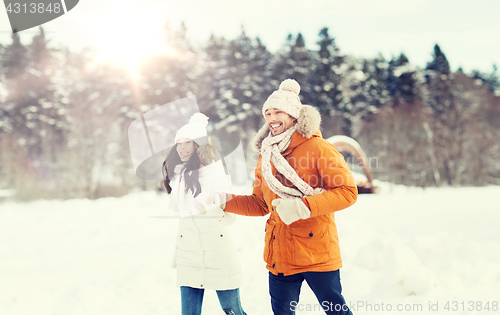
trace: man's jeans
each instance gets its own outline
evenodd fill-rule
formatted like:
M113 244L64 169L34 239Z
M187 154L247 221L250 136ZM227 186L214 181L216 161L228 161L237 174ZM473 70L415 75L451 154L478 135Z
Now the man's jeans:
M300 291L302 283L305 280L316 296L321 307L328 315L332 314L339 315L352 315L341 293L340 272L337 270L329 272L307 272L286 276L282 274L274 275L269 271L269 289L271 297L271 303L274 314L279 315L294 315L296 309L300 309L300 305L298 304Z
M181 286L182 315L200 315L202 310L202 306L204 293L204 289L199 289L185 286ZM216 290L219 300L220 304L225 314L238 315L246 315L241 306L240 296L239 289L235 289L231 290ZM210 312L211 314L215 312Z

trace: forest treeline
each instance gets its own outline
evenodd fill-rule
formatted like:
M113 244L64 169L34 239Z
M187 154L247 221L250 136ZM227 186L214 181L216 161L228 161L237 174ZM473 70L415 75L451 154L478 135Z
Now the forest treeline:
M119 196L135 190L150 189L157 184L141 180L135 176L130 157L127 130L131 122L143 113L169 102L189 96L196 96L201 111L210 116L211 129L238 134L246 145L264 122L261 112L262 104L284 78L293 78L301 84L301 102L317 107L323 116L322 131L324 137L340 134L351 136L358 141L372 161L372 171L375 178L400 184L425 187L432 186L480 186L500 183L500 85L496 65L490 73L453 71L438 44L429 48L429 61L424 69L414 66L404 54L386 59L382 56L367 59L344 54L327 28L321 29L315 41L318 49L308 50L303 35L288 35L278 51L270 52L259 38L251 38L243 32L233 40L215 36L200 44L193 44L186 35L186 27L182 25L167 31L165 41L176 53L165 55L153 55L142 63L138 73L134 75L122 65L99 61L98 53L90 48L75 53L64 47L52 47L42 27L29 45L22 44L18 33L12 34L12 42L0 47L0 189L13 189L18 199Z

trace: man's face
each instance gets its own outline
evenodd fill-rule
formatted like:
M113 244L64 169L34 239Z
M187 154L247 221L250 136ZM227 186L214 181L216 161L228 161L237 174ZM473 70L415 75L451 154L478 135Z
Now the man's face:
M288 114L278 109L274 108L270 108L266 110L265 115L266 123L271 131L272 135L276 136L282 133L287 130L291 127L296 123L296 119L292 117Z

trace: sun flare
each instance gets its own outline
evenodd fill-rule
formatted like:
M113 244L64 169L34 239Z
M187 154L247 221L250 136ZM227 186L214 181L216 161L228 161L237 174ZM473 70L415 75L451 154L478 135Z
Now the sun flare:
M157 18L149 11L146 12L139 7L128 6L122 6L115 12L112 15L93 22L93 27L97 37L97 48L100 62L117 62L123 65L133 74L137 74L140 64L150 56L160 54L175 55L175 51L167 44L164 26L161 20Z

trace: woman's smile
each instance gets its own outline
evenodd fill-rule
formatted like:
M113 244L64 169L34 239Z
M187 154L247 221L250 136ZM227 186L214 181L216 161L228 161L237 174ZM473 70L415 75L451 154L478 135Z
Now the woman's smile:
M177 141L177 152L182 162L186 162L190 159L194 152L194 145L192 140L187 138L182 138Z

